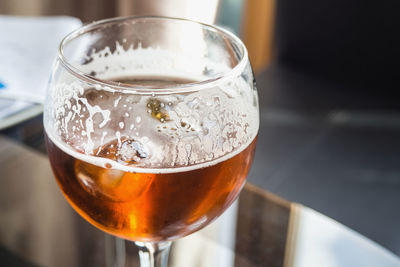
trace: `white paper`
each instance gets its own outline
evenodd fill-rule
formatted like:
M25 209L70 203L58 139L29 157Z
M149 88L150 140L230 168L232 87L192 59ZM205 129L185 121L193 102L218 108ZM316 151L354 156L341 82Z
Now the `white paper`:
M26 102L44 103L46 87L50 76L52 67L58 51L58 47L63 37L73 30L77 28L82 24L80 20L76 18L63 16L59 17L30 17L0 16L0 98L9 98L18 100L22 100ZM0 118L2 117L0 109Z

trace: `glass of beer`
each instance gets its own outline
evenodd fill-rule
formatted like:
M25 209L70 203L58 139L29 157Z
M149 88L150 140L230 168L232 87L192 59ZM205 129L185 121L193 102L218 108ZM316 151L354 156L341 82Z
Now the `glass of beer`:
M252 71L244 44L233 34L218 27L182 19L159 17L127 17L109 19L88 24L66 36L60 45L58 58L55 64L48 87L44 115L47 148L53 172L64 195L72 207L86 220L103 231L115 236L132 241L139 247L141 266L166 266L171 242L203 228L224 212L237 197L243 186L253 158L259 125L258 99Z

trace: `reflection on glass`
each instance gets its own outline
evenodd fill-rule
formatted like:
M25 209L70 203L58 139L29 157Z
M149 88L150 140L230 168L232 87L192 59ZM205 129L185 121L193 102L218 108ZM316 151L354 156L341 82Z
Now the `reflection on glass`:
M172 248L170 260L171 266L178 267L194 266L203 267L215 266L224 267L233 267L235 262L235 253L236 229L238 206L237 200L226 211L223 215L218 218L214 223L208 226L203 230L175 242Z

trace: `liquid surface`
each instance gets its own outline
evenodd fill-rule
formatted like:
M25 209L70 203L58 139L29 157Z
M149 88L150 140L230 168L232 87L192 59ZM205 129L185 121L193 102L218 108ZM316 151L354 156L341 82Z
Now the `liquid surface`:
M115 79L112 81L122 84L132 85L139 86L148 86L155 87L176 86L193 83L195 82L195 80L179 78L174 77L176 78L167 77L169 78L157 77L149 77L143 76L141 77L128 77Z

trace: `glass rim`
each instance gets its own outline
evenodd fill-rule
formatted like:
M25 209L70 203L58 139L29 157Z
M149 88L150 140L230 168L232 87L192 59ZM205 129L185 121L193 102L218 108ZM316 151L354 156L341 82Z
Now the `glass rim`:
M133 90L139 93L160 94L166 94L182 92L198 91L204 88L209 88L225 82L230 78L238 76L242 73L249 62L248 52L243 42L233 33L221 27L189 19L163 16L126 16L124 17L117 17L105 19L86 24L76 29L65 36L59 45L58 50L58 59L67 70L67 71L81 80L113 89L117 91ZM237 44L241 53L241 57L236 65L227 71L223 73L211 78L189 83L172 85L155 86L128 84L123 84L109 80L104 79L100 79L85 73L71 64L64 54L64 49L68 43L82 35L95 29L103 25L111 24L121 22L127 20L142 20L140 19L175 21L180 21L188 23L193 23L212 31L220 33L226 37L233 43Z

